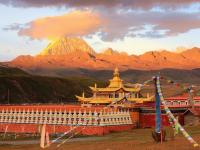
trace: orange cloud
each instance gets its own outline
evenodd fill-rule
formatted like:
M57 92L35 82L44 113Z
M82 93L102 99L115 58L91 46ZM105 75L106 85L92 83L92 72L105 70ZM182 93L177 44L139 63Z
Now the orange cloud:
M65 36L81 36L90 34L95 33L99 29L102 22L102 20L99 15L91 11L74 11L67 14L60 16L47 17L38 19L28 23L28 27L24 28L21 28L19 32L17 33L20 35L28 36L34 39L47 39L57 38Z

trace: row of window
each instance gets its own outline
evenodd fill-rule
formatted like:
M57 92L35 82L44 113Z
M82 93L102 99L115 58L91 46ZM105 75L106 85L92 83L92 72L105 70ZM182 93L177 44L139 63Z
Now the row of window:
M121 98L125 96L126 94L127 93L117 93L113 94L96 94L96 97L105 98ZM136 98L137 96L137 94L133 93L135 94L127 94L130 99L131 98Z
M188 105L188 101L167 101L166 104L169 105Z
M189 104L188 101L167 101L166 104L169 105L188 105ZM200 101L194 101L194 104L199 104L200 106Z

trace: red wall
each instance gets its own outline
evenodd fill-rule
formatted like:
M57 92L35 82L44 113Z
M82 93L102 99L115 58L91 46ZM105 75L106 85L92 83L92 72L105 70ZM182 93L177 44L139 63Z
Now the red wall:
M111 132L115 132L129 130L133 128L136 128L135 125L117 125L115 126L86 126L88 127L81 126L77 127L74 131L75 132L79 132L80 134L87 135L103 135ZM7 133L38 133L41 127L40 125L30 124L0 124L0 132L5 132L5 131L7 127ZM47 125L46 127L46 131L47 131L50 133L63 133L69 130L70 130L70 126L52 125Z
M155 127L155 114L140 114L139 124L140 128L150 128ZM162 125L165 126L170 126L169 120L166 114L162 114ZM179 114L175 115L176 116L178 115L179 121L180 124L183 125L184 125L184 116L182 114Z
M138 128L139 122L139 112L130 112L131 119L134 125L135 124Z

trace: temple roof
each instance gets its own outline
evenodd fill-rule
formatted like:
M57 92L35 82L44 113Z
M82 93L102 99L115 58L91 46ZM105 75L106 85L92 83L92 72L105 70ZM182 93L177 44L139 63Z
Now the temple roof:
M90 87L91 90L97 92L112 92L117 91L121 89L128 92L136 92L140 91L140 88L132 88L118 87L114 87L110 88L112 87L102 88Z
M94 97L88 98L77 96L76 96L80 102L86 102L92 104L106 104L114 102L117 102L123 99L124 98L92 98ZM153 101L154 96L150 96L152 97L144 98L126 98L128 101L138 103L148 102Z
M109 83L108 87L102 88L97 88L96 83L94 87L90 87L91 90L97 92L112 92L117 91L121 89L128 92L136 92L140 91L140 88L132 88L134 87L130 88L124 87L123 82L124 81L120 79L119 72L118 68L115 68L113 75L113 77L110 81L110 85Z

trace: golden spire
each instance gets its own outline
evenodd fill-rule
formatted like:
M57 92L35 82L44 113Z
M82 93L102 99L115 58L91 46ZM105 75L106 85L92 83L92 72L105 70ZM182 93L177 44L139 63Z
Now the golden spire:
M119 77L119 71L117 67L116 67L113 74L115 78L116 77Z
M95 90L97 88L97 84L95 82L94 88L95 86Z
M85 93L83 91L82 96L84 99L85 97Z
M118 68L116 67L113 74L113 79L110 80L110 84L109 87L113 87L118 88L119 87L123 87L123 80L120 79L119 72Z

